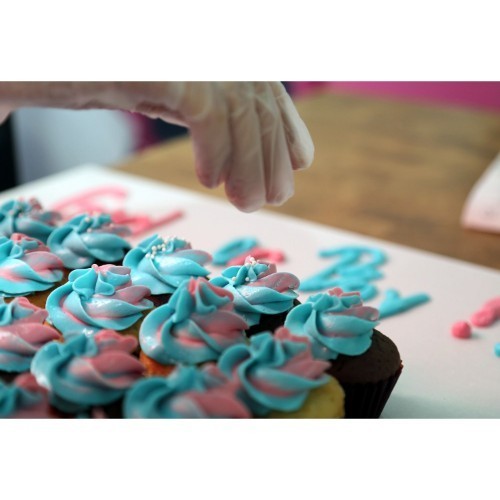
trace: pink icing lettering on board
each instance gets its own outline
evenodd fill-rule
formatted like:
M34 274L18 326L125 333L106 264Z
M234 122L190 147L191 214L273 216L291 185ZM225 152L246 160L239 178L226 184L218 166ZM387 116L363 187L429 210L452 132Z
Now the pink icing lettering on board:
M479 327L486 327L490 326L498 320L500 319L500 297L496 297L486 302L478 311L473 313L470 320L473 325Z
M127 189L117 186L104 186L84 191L77 195L71 196L53 205L53 209L59 212L66 220L82 213L106 213L110 215L113 222L117 224L125 224L129 226L132 235L137 235L142 233L167 224L183 216L183 211L177 210L171 212L154 219L145 214L129 214L123 207L128 194ZM111 208L112 204L116 208Z
M256 260L261 260L275 264L280 263L285 261L285 253L278 249L268 249L260 247L255 247L250 251L235 257L228 261L228 265L231 266L244 265L246 257L251 254Z

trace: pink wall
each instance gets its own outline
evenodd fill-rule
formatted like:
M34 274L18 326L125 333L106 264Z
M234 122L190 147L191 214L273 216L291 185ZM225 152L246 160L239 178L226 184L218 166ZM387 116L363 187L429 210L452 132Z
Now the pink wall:
M367 95L391 97L415 101L439 102L445 104L472 107L496 112L500 112L500 82L290 82L290 92L296 96L308 95L314 92L323 91L350 93L358 93Z

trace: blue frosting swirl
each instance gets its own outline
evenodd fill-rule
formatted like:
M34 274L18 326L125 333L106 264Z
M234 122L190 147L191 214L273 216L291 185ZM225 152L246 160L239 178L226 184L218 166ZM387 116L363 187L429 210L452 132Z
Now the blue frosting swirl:
M224 350L231 345L245 342L244 331L248 326L242 318L234 312L231 294L225 290L215 286L202 278L193 279L183 282L172 296L168 304L162 305L151 312L142 323L139 336L141 348L145 354L160 363L167 365L179 363L196 364L217 359Z
M312 296L304 303L295 307L287 316L285 325L293 334L307 337L311 342L314 355L320 358L335 360L339 354L354 356L359 355L367 351L371 345L373 330L378 324L379 313L377 309L371 307L363 306L361 297L356 293L344 293L338 289L334 289L327 293L316 294Z
M20 199L16 200L10 200L0 206L0 234L6 236L10 236L15 233L21 233L39 240L46 243L49 236L55 227L60 217L59 213L48 211L44 211L39 202L35 199L31 199L27 201Z
M84 333L91 336L101 329L110 329L120 331L129 328L141 318L143 312L153 307L152 302L146 298L150 295L148 287L132 285L129 269L125 267L109 265L98 266L94 264L92 268L72 271L69 276L69 281L52 292L47 299L46 308L49 314L49 318L56 328L65 335L72 333Z
M275 264L259 262L249 256L243 266L232 266L224 270L222 276L211 279L211 283L224 288L231 292L234 297L235 310L240 314L250 326L256 325L260 322L262 314L275 315L291 310L298 295L294 290L299 287L299 280L293 275L289 273L277 273Z
M178 288L180 284L192 277L207 277L209 272L203 265L211 262L211 256L206 252L191 249L191 245L187 241L175 237L164 239L155 234L141 242L137 247L129 251L124 259L123 264L131 269L131 277L134 284L147 286L153 295L166 294L172 293Z
M115 263L122 260L126 251L130 249L130 244L121 236L129 233L128 229L123 226L113 225L111 218L107 213L94 216L83 214L72 219L52 232L47 243L52 252L59 256L67 268L72 269L87 268L97 261L109 263Z
M252 413L258 416L265 416L273 410L288 412L295 411L301 408L308 396L311 390L327 383L329 377L323 373L330 364L312 358L309 343L298 341L287 335L283 339L273 335L268 331L254 336L250 340L250 345L237 345L226 350L219 359L218 366L227 377L237 377L242 386L240 396L246 405L251 409Z

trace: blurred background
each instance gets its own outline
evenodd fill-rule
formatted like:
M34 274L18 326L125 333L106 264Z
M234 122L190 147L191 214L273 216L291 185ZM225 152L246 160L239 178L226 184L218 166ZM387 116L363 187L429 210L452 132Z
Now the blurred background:
M86 162L113 165L121 162L127 157L148 147L187 134L183 128L128 113L97 110L85 111L72 111L37 108L27 108L16 111L0 128L0 163L4 174L0 182L0 190L43 177ZM500 113L500 83L494 82L284 82L293 99L299 100L320 94L339 94L367 96L376 99L387 99L412 102L435 103L441 106L471 108L492 113Z

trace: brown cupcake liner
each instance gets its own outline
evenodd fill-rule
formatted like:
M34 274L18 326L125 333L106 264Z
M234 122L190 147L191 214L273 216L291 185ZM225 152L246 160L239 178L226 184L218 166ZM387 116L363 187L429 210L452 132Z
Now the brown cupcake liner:
M393 376L375 383L341 383L345 393L345 418L349 418L353 419L360 418L379 418L402 372L403 366L402 364Z

